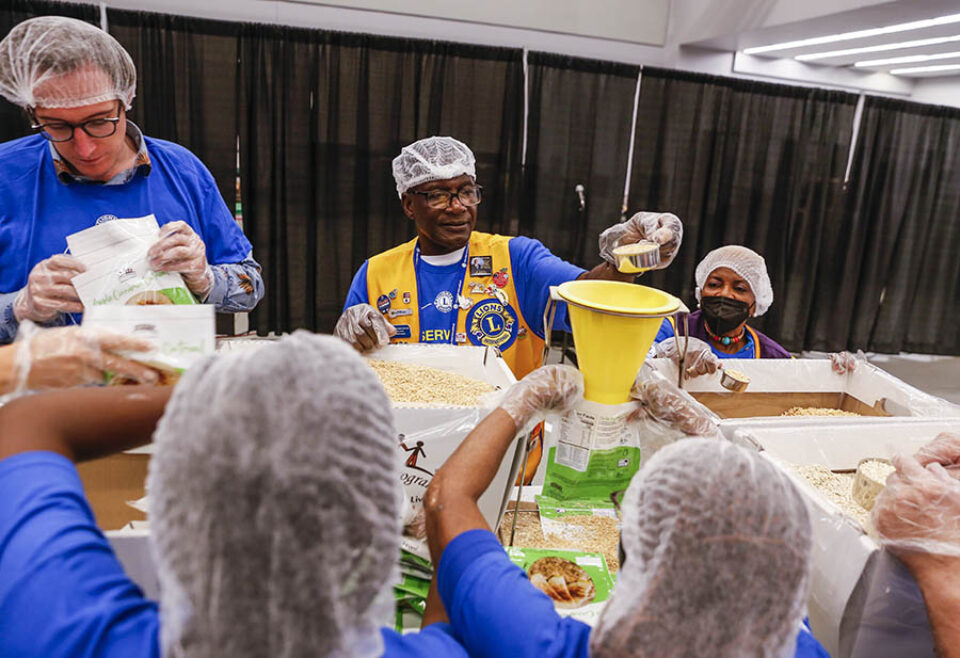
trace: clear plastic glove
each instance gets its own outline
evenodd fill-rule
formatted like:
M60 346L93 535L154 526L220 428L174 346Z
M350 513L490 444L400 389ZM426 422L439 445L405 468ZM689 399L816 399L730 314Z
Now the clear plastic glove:
M396 334L396 328L386 320L378 310L369 304L357 304L346 309L338 320L333 334L347 342L360 352L365 353L378 349L388 344L391 337Z
M712 374L722 368L721 360L712 350L707 343L699 339L690 337L684 361L685 373L685 379L689 379L707 374ZM680 352L683 348L684 336L678 339L680 343L678 347L676 338L672 337L662 341L654 346L654 357L670 359L679 369L680 363Z
M862 362L867 363L866 357L862 350L858 350L857 354L855 355L847 351L843 351L836 353L831 353L830 357L832 364L833 371L838 374L844 374L848 372L853 372L856 370L858 363Z
M629 415L631 420L647 418L690 436L714 437L717 433L717 417L700 405L687 393L679 389L659 373L648 369L641 369L629 395L638 402L636 410Z
M960 479L960 434L948 433L944 432L938 435L935 440L920 449L914 457L922 466L926 467L931 464L936 463L944 467L952 477Z
M660 243L660 264L654 269L663 269L670 265L681 245L683 232L682 224L679 218L674 214L640 211L627 220L613 225L602 232L599 237L600 257L611 264L617 264L613 252L616 247L645 240Z
M82 313L83 307L77 292L72 283L72 279L76 274L86 271L85 267L78 259L65 255L55 255L36 264L28 276L27 284L16 297L13 308L15 316L19 322L30 320L37 322L48 322L54 319L58 313Z
M507 412L514 421L518 430L522 428L536 415L541 415L547 412L565 413L582 400L584 388L584 380L581 372L572 366L556 365L539 367L508 389L500 408Z
M14 392L70 387L104 382L106 371L142 383L152 384L157 382L159 376L152 368L117 355L117 351L147 351L152 347L149 341L113 333L87 329L78 326L44 329L28 321L21 324L15 344L16 353L14 361Z
M214 286L214 274L206 259L206 251L204 242L185 221L175 221L163 225L160 229L158 241L149 248L147 255L149 266L156 271L179 273L190 290L199 297L204 298Z
M915 457L899 455L891 460L897 471L888 477L886 486L879 495L872 513L872 521L881 543L898 555L909 559L912 554L921 554L960 557L960 480L938 461L928 461L925 466ZM932 446L937 453L944 447L942 442L939 446Z

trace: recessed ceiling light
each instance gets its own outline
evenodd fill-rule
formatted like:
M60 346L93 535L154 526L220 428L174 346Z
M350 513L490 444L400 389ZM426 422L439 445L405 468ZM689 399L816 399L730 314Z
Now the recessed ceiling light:
M880 52L936 45L960 41L960 34L946 37L940 37L893 43L816 53L798 55L794 58L799 61L813 61L822 59L833 58L872 52Z
M937 72L960 71L960 64L952 64L950 65L937 65L916 67L912 67L896 69L891 70L890 73L895 75L916 74L914 73Z
M918 55L906 56L883 59L860 61L854 64L855 67L881 67L890 65L907 64L945 59L960 58L960 51L925 55Z
M842 33L744 49L745 54L757 54L779 50L793 49L857 39L932 27L960 22L960 14L953 14L934 18L891 25L883 27Z

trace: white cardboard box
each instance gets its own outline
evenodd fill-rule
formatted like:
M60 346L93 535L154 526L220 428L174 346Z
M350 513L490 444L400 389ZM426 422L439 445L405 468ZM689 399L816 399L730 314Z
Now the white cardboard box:
M750 360L725 361L724 367L734 368L750 377L749 387L745 393L733 393L721 387L719 374L700 376L684 382L684 388L710 408L711 400L729 404L738 404L749 410L756 397L768 396L778 401L769 405L774 414L746 417L737 410L721 421L721 430L729 437L738 428L768 422L779 415L776 406L841 406L862 413L874 413L891 417L883 422L899 421L911 418L960 418L960 406L926 393L867 363L859 363L855 372L839 375L834 372L828 359L778 359ZM677 368L669 359L650 359L649 363L673 382L677 382ZM779 418L776 422L803 423L813 422L814 417ZM855 422L861 419L830 417L836 423ZM818 396L824 400L817 403Z
M426 489L434 474L473 429L497 404L493 396L485 405L473 407L431 406L404 404L394 404L395 423L398 434L397 448L401 466L401 480L414 511L419 510ZM398 345L385 347L367 356L371 359L403 362L432 367L483 381L500 390L505 390L517 380L496 351L485 347L422 344ZM522 442L515 439L491 484L478 502L481 512L491 528L496 529L506 505L509 485L515 479L522 456ZM404 535L401 546L428 558L425 542Z
M948 419L862 419L809 418L802 423L786 422L790 419L759 421L736 428L731 437L735 442L761 450L762 454L785 469L798 484L807 501L813 525L814 551L809 613L813 632L834 657L881 658L933 658L933 645L922 597L913 579L899 561L882 549L864 530L789 467L820 463L835 469L854 469L861 458L870 457L888 458L899 452L911 454L944 431L956 431L960 421Z

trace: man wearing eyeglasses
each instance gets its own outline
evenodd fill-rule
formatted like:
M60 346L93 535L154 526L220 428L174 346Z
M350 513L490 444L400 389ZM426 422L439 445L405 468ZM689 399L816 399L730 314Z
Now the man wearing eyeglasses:
M405 147L393 162L393 172L404 213L416 226L417 235L413 240L366 260L355 276L335 333L364 353L392 342L490 346L498 349L518 379L540 365L544 346L543 313L549 297L549 287L578 278L633 280L633 275L620 274L611 264L613 258L607 247L600 250L605 262L588 271L557 258L538 241L527 237L508 237L474 231L483 188L477 183L475 157L467 145L450 137L428 137ZM648 238L661 244L661 268L669 265L682 241L682 224L674 215L662 213L641 213L606 230L601 237L601 245L627 244ZM557 327L566 327L565 316L558 312Z
M153 270L179 273L197 299L227 312L250 310L263 295L262 278L250 244L234 220L207 168L190 152L176 144L147 137L126 117L136 90L136 72L131 58L115 39L89 23L61 17L41 17L21 22L0 43L0 94L26 111L37 134L0 145L0 344L13 340L21 321L29 320L45 326L67 324L84 309L70 280L85 269L83 263L65 254L66 236L107 220L155 215L161 226L159 239L147 254Z

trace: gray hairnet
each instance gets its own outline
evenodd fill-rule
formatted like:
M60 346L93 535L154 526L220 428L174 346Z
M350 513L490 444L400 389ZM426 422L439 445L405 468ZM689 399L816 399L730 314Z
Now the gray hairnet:
M121 100L129 110L136 91L136 71L131 57L113 37L91 24L75 19L57 16L43 16L23 21L14 27L0 43L0 95L20 107L68 108L95 104L110 100Z
M401 195L409 189L430 181L451 179L465 174L476 179L475 156L467 145L451 137L435 136L425 138L404 147L392 163L393 172L398 194Z
M756 299L756 305L755 316L761 316L768 310L773 301L774 295L764 258L754 251L746 247L738 245L728 245L713 250L706 255L697 266L695 271L696 291L697 299L700 299L702 289L711 273L717 269L723 267L729 268L748 282Z
M590 654L595 658L632 657L712 656L718 658L791 656L806 600L811 559L811 522L802 497L787 475L758 454L721 439L685 439L660 449L641 469L631 483L623 501L622 542L626 557L612 599L591 636Z
M181 379L155 434L156 448L148 473L152 534L161 587L161 642L165 657L300 658L381 656L383 649L379 626L391 618L393 574L398 556L401 502L391 406L375 374L347 344L336 338L298 332L259 350L212 355L190 369Z

